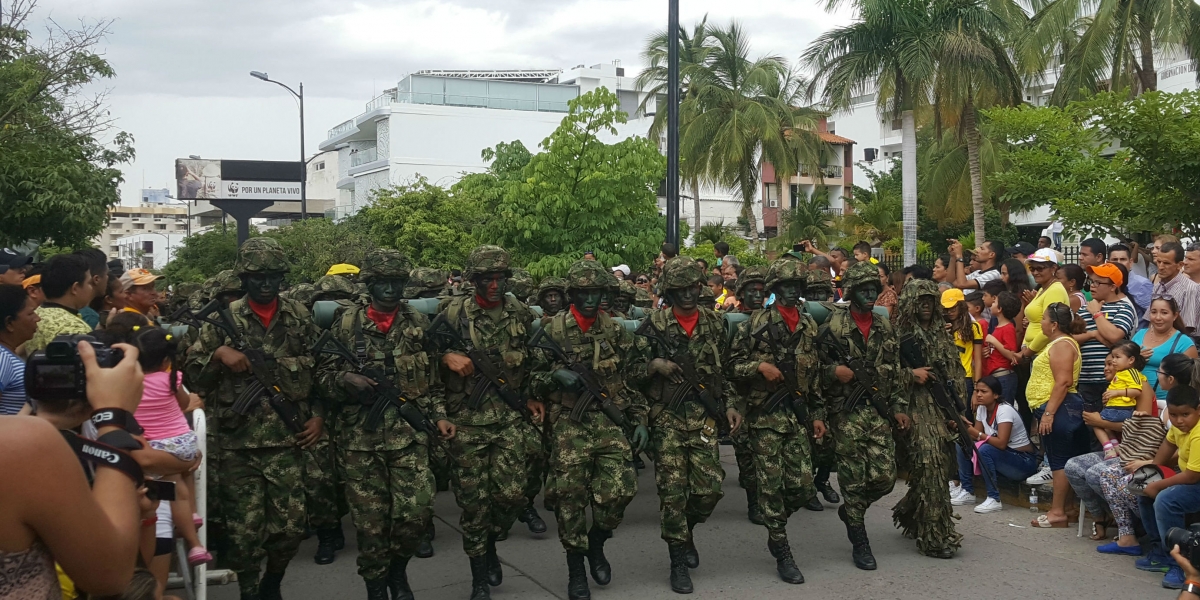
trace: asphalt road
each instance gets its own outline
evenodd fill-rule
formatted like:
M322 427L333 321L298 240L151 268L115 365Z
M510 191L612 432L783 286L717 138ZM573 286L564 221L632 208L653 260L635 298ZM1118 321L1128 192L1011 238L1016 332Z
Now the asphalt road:
M854 568L844 528L831 507L822 512L801 511L790 519L789 536L797 562L808 581L798 587L780 582L766 547L766 529L747 522L745 493L738 487L732 448L722 447L726 470L725 495L709 522L696 528L696 541L701 557L700 568L692 572L696 598L948 599L1029 599L1042 597L1104 599L1174 598L1178 593L1160 588L1161 575L1136 571L1131 558L1099 555L1092 540L1076 537L1076 529L1033 530L1029 526L1030 510L1016 507L982 516L963 506L956 526L966 539L954 560L926 558L891 524L890 509L905 491L904 484L870 510L866 519L879 569L869 573ZM606 553L613 566L613 582L605 588L590 582L594 600L678 598L669 588L667 547L659 536L658 507L652 472L641 472L639 490L614 538L606 544ZM504 585L492 589L492 598L531 600L566 599L565 553L557 538L553 515L541 510L550 530L535 537L519 522L498 549L505 570ZM436 555L428 559L413 559L407 571L417 600L465 600L470 594L470 572L457 529L459 511L450 492L439 493L436 503ZM345 518L347 545L332 565L318 566L312 562L316 539L306 540L282 584L285 600L365 598L365 588L356 571L353 525ZM213 600L238 600L237 583L209 588Z

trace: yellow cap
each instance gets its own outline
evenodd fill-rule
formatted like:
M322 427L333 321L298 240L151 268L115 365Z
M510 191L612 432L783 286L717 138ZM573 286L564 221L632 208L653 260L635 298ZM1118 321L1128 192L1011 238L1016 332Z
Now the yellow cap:
M957 288L950 288L943 291L941 298L941 303L944 308L953 308L960 302L965 301L965 296L962 290Z
M357 275L360 271L359 267L352 264L340 263L331 266L325 275Z

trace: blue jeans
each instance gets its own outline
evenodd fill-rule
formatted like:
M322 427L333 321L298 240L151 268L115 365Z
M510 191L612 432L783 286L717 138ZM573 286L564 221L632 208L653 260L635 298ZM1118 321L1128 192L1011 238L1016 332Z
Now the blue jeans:
M1187 513L1200 512L1200 484L1172 486L1163 490L1154 498L1143 496L1138 497L1138 503L1143 524L1154 543L1164 549L1164 553L1169 553L1170 549L1165 547L1164 541L1169 530L1174 527L1185 528L1185 517Z
M1051 434L1042 436L1042 445L1049 465L1052 471L1062 470L1069 459L1089 452L1091 435L1089 428L1085 427L1082 418L1083 398L1077 393L1068 393L1054 415ZM1047 405L1042 405L1033 411L1033 421L1035 425L1040 422Z
M1017 373L1013 372L1007 375L997 377L1001 385L1002 391L1001 395L1003 401L1011 406L1016 406L1016 397L1018 385L1018 378Z
M1129 407L1127 408L1106 408L1099 413L1102 419L1109 422L1123 422L1129 419L1134 411L1134 407Z
M1001 450L989 444L983 444L979 449L981 471L985 470L992 475L991 479L983 477L989 498L1000 500L1000 492L990 481L1000 476L1015 481L1022 481L1037 472L1039 464L1036 452L1020 452L1010 449ZM958 450L959 478L962 488L969 493L973 493L974 468L971 459L959 445Z

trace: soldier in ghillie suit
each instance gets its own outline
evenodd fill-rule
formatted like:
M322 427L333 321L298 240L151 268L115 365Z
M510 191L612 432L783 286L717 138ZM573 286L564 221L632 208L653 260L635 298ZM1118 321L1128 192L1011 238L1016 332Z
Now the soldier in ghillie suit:
M545 352L548 363L535 374L534 386L540 396L547 399L548 419L552 432L551 477L547 488L554 488L559 537L567 552L569 600L584 600L591 597L583 560L587 556L592 577L598 585L607 585L611 579L611 568L602 547L623 518L625 508L636 494L637 482L631 460L634 449L639 451L648 443L647 410L641 394L624 386L626 357L635 356L633 335L598 307L611 274L596 261L580 261L571 266L567 279L572 310L561 312L543 324L544 335L560 348L570 363L551 352ZM605 396L598 399L572 365L580 365ZM587 507L592 508L592 528L587 527ZM626 436L632 434L633 448Z
M804 264L780 258L769 267L765 285L767 291L775 294L776 301L771 307L755 311L749 321L739 325L727 368L730 378L743 384L744 393L738 395L739 411L746 415L745 424L753 457L758 506L768 532L768 548L777 561L777 570L783 582L802 584L804 579L792 556L786 532L787 518L815 496L807 426L811 418L815 438L825 436L825 416L819 381L820 360L816 350L817 324L800 309L799 301L807 279Z
M556 277L546 277L540 284L537 291L536 304L542 309L544 317L553 317L565 308L567 304L566 280Z
M749 436L747 428L743 427L729 437L735 449L735 459L739 469L738 476L739 486L745 490L747 495L747 515L750 522L760 525L764 524L757 497L757 485L754 471L753 450L749 443ZM740 313L750 314L763 308L764 301L768 293L765 288L766 276L766 269L759 267L747 267L738 281L735 294L740 303ZM740 397L745 395L749 390L745 384L735 381L733 384L735 392Z
M280 584L287 566L299 547L306 520L303 487L303 447L313 446L324 434L319 406L310 407L309 400L314 374L314 359L308 354L317 334L308 310L296 302L279 298L279 290L289 266L277 241L269 238L251 238L240 247L234 269L241 278L247 295L228 306L228 314L245 347L261 351L267 360L257 369L224 330L206 323L186 362L187 371L217 415L221 449L221 471L225 517L230 544L227 563L237 573L242 599L275 600L280 598ZM278 386L284 400L274 405L263 394L254 399L243 415L234 411L235 402L255 378L264 386ZM259 579L259 564L266 557L266 573Z
M734 408L725 408L725 401L732 389L723 377L722 357L727 339L724 319L710 308L700 306L699 301L704 275L692 258L676 257L666 263L661 283L671 308L653 312L643 323L640 354L651 360L632 370L635 379L645 391L650 407L649 419L657 485L660 502L661 535L669 548L671 588L678 593L689 593L693 590L689 569L699 567L699 557L693 542L693 528L708 519L722 495L721 488L725 473L719 459L718 432L727 423L733 433L741 426L741 416ZM684 400L676 406L671 404L676 397Z
M830 473L836 471L836 454L833 436L827 436L822 439L815 439L810 428L810 440L814 470L814 486L827 503L836 504L841 502L842 498L829 482ZM832 278L827 269L808 270L804 297L809 301L819 303L829 310L834 310L835 306L832 301L834 294ZM815 496L805 505L808 510L823 512L824 508L819 497Z
M945 416L939 411L931 394L931 386L950 385L955 387L959 398L966 398L964 371L951 333L946 330L939 303L940 292L936 284L928 280L914 279L905 285L898 302L895 328L899 339L911 339L920 350L928 366L909 370L903 368L899 374L900 388L907 399L913 427L899 438L905 444L909 458L908 492L893 510L893 520L908 538L917 540L918 549L925 555L937 558L951 558L960 546L962 536L956 532L953 520L953 511L945 485L949 456L946 445L956 439L954 433L948 429Z
M484 245L471 251L464 274L474 290L470 296L456 296L443 300L440 317L456 335L441 359L441 373L445 382L447 415L459 427L449 449L455 466L452 484L461 513L464 550L470 561L472 576L472 600L490 599L490 588L502 584L503 572L495 547L498 537L505 535L528 502L523 492L527 481L527 434L530 424L500 396L496 383L517 400L527 396L529 363L528 326L535 316L524 304L506 295L510 266L510 253L497 246ZM489 366L503 378L495 383L465 353L469 348L485 353ZM545 410L540 402L527 402L534 421L540 422ZM482 393L473 395L476 385L482 386Z
M843 288L850 301L849 308L835 307L827 323L822 326L819 341L827 422L834 439L840 486L844 501L838 512L840 519L845 523L855 565L863 570L874 570L877 566L869 544L864 522L864 515L869 506L891 492L895 483L895 445L892 435L892 422L902 430L908 428L907 402L897 381L900 374L897 339L887 319L872 312L880 290L877 267L870 263L858 263L849 268L843 279Z
M613 303L611 315L615 317L625 318L628 319L636 296L637 289L632 282L626 281L621 281L619 285L619 291Z
M407 564L416 551L432 517L434 486L427 448L429 432L414 429L395 406L386 406L378 423L368 423L368 416L376 402L387 402L374 389L380 383L352 370L346 361L331 357L322 360L321 385L340 406L342 422L337 447L346 472L346 493L358 538L358 572L365 579L369 600L388 600L389 587L392 600L411 600L413 596L406 574ZM366 365L380 370L438 429L445 439L454 436L454 426L446 419L436 365L424 349L428 318L401 300L410 271L409 261L397 250L378 249L365 256L358 278L368 286L371 300L368 306L348 305L337 314L331 332Z
M412 270L408 284L404 291L405 299L430 298L436 298L442 296L445 291L448 277L446 272L438 269L423 267Z
M531 275L526 270L519 268L512 268L513 274L509 281L508 290L515 297L523 303L528 304L536 291L536 285Z

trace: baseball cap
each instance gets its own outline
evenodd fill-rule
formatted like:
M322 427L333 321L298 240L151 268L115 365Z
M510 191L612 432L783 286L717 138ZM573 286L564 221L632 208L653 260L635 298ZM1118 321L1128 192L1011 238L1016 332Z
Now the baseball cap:
M124 291L134 286L146 285L151 284L162 278L162 276L156 275L145 269L138 268L127 270L120 278L120 282Z
M32 262L32 257L7 247L0 251L0 273L4 273L11 268L23 268Z
M612 268L612 272L621 271L625 276L629 276L631 272L630 266L623 264L617 266Z
M42 275L40 273L35 275L25 278L22 283L23 288L27 289L33 286L41 285L41 279Z
M960 302L965 301L965 296L963 290L956 288L950 288L943 291L941 297L941 303L944 308L953 308Z
M1104 263L1098 266L1090 266L1086 267L1088 272L1096 276L1109 279L1117 286L1121 286L1124 282L1124 278L1120 268L1113 264L1109 263Z
M360 268L354 265L345 263L340 263L331 266L325 275L352 275L360 273Z
M1039 249L1027 258L1027 262L1038 262L1059 264L1058 254L1053 250L1049 248Z
M1030 256L1036 252L1036 248L1028 242L1021 241L1005 249L1007 253L1011 255L1016 254L1020 254L1026 256Z

